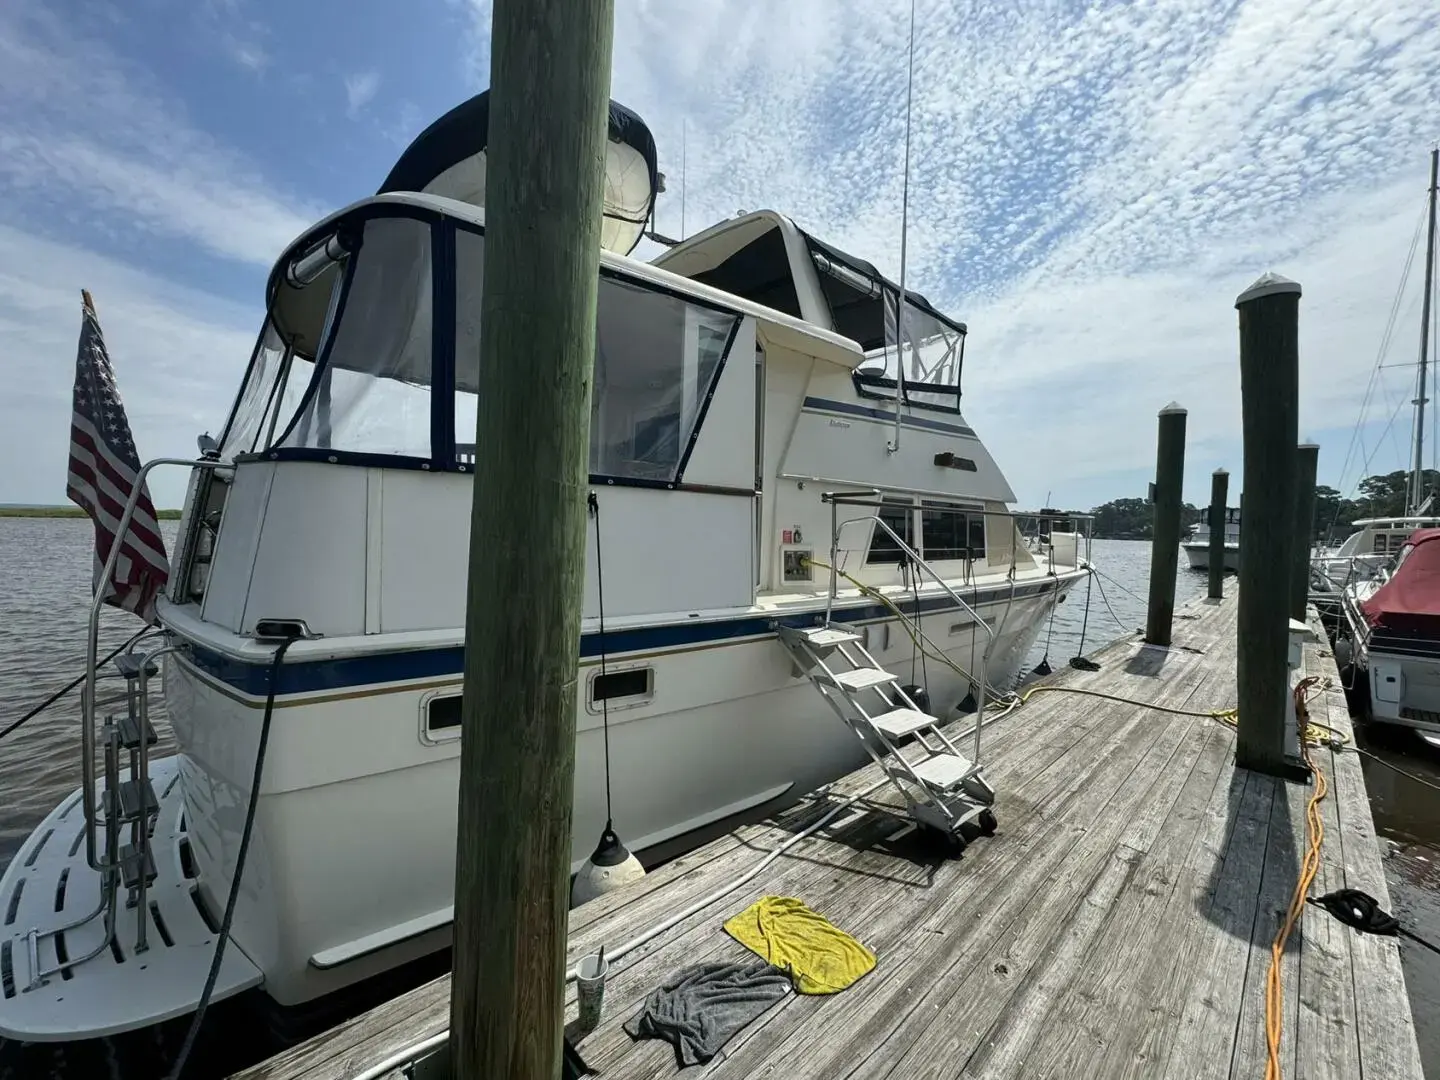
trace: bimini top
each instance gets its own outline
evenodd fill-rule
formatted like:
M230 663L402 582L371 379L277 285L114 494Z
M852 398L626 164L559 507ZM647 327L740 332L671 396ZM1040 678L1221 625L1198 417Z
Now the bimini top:
M437 195L483 207L485 202L489 107L488 90L456 106L420 133L396 162L376 194L404 191ZM606 159L601 242L603 249L628 255L638 243L653 208L658 179L656 146L650 130L638 115L612 100L609 107L609 142Z
M1406 540L1393 575L1360 606L1371 628L1402 634L1430 633L1440 626L1440 528L1418 529Z

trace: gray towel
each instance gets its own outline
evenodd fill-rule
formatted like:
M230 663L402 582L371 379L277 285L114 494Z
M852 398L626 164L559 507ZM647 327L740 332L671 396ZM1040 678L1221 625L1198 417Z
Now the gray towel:
M623 1026L634 1039L661 1038L673 1044L681 1067L709 1061L723 1046L728 1039L792 991L790 976L762 960L698 965L674 973L648 997L642 1010Z

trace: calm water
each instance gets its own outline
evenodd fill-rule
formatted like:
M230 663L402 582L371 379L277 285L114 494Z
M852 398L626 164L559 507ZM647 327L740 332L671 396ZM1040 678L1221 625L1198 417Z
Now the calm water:
M89 602L92 532L83 520L0 518L0 560L10 585L0 602L0 728L80 672ZM1435 792L1367 760L1366 768L1377 825L1390 840L1387 865L1396 913L1407 926L1440 940L1440 799ZM78 704L71 696L0 744L0 870L48 811L78 785ZM1043 629L1026 669L1031 669L1047 653L1056 669L1082 650L1087 653L1143 625L1149 566L1148 543L1097 540L1093 555L1102 572L1089 596L1082 584L1056 612L1052 628ZM159 1077L168 1070L183 1038L186 1023L178 1020L141 1033L83 1044L23 1047L0 1040L0 1080ZM212 1007L187 1077L219 1076L263 1058L280 1046L259 1024L253 1002L243 998ZM1401 944L1426 1068L1440 1076L1440 958ZM1440 760L1402 732L1381 731L1364 742L1369 749L1440 782ZM139 627L132 615L106 610L101 633L102 655ZM390 995L436 973L432 963L370 988L369 998ZM1177 604L1203 591L1205 578L1182 567L1177 588ZM175 522L164 522L166 540L173 543ZM166 750L169 737L161 716L158 724Z

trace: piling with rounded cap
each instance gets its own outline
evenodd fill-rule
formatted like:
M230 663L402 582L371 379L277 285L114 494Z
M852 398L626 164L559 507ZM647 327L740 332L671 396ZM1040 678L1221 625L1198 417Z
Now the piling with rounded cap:
M1244 507L1240 543L1237 670L1238 704L1237 765L1277 775L1290 775L1284 753L1286 702L1289 691L1288 648L1292 557L1294 552L1296 500L1295 480L1298 434L1298 304L1302 289L1298 283L1268 272L1237 297L1244 461L1243 474Z
M1309 595L1311 552L1314 536L1314 499L1318 462L1319 445L1305 442L1296 448L1296 493L1294 527L1294 540L1295 550L1292 557L1290 618L1304 622Z
M1217 468L1212 475L1212 487L1208 518L1209 538L1208 597L1212 599L1223 599L1223 582L1225 554L1225 533L1227 510L1229 472L1222 468Z
M1152 536L1152 552L1145 640L1149 644L1168 646L1171 642L1180 539L1185 437L1187 411L1177 403L1172 402L1160 410L1158 418L1157 459Z

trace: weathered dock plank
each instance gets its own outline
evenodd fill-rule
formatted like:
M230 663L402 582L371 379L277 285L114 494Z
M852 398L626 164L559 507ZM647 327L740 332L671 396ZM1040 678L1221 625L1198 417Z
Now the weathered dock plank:
M716 901L616 961L607 985L603 1023L579 1044L586 1060L612 1080L677 1076L673 1052L663 1042L633 1042L621 1027L655 985L674 970L710 959L748 956L720 924L762 894L796 895L877 951L878 967L842 995L788 998L740 1032L711 1063L683 1074L720 1080L744 1077L1252 1077L1264 1074L1264 1006L1271 940L1294 886L1305 844L1304 813L1310 789L1234 768L1235 731L1207 714L1234 704L1235 598L1192 604L1176 618L1173 648L1159 651L1128 638L1099 652L1100 672L1061 669L1046 684L1107 695L1039 692L985 735L986 772L998 792L999 833L973 843L961 859L945 859L909 827L886 788L862 800ZM1395 942L1361 936L1308 907L1284 956L1285 1020L1281 1057L1287 1076L1416 1080L1422 1075ZM603 943L612 949L748 874L779 845L879 779L874 766L857 771L765 822L745 826L572 913L570 962ZM443 977L241 1075L248 1080L341 1080L446 1026L449 986ZM1389 901L1357 755L1319 747L1313 755L1330 780L1322 864L1311 894L1351 884ZM1313 719L1350 733L1342 695L1321 690L1310 705ZM1307 673L1337 677L1322 644L1306 648Z

